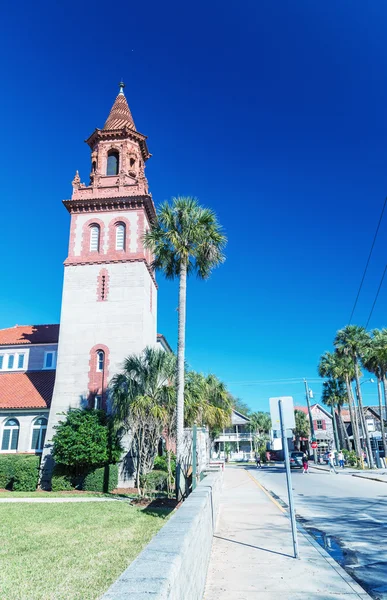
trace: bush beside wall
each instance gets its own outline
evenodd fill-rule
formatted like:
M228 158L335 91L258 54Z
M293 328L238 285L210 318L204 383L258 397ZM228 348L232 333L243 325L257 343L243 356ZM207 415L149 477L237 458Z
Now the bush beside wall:
M35 455L0 455L0 488L4 488L15 491L35 491L38 485L39 475L40 457Z
M110 492L118 486L118 465L114 464L115 465L109 465L105 467L98 468L88 473L84 478L82 484L82 489L86 491L106 492Z

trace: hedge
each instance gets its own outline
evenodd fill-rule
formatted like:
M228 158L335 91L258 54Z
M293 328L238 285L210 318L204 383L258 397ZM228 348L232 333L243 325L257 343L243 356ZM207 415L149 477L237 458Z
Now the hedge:
M51 480L51 490L55 492L64 491L71 491L74 487L71 475L70 476L66 468L61 465L56 464L54 468Z
M168 476L167 472L160 470L155 469L145 475L141 476L141 486L143 487L144 493L153 492L163 491L167 490L168 482Z
M40 457L35 455L0 455L0 488L4 488L15 491L35 491L38 485L39 475Z
M109 465L105 467L98 468L90 472L85 476L81 485L81 489L88 491L105 492L110 492L118 486L118 465L114 464L115 465Z

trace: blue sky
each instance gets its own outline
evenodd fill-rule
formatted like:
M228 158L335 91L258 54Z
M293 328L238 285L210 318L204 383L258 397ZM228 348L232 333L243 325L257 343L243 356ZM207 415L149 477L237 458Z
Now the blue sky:
M208 282L188 281L187 359L194 369L213 372L229 384L229 389L256 409L267 409L269 395L293 395L297 403L303 401L302 377L310 377L317 400L321 387L315 370L320 354L331 347L336 330L347 323L387 189L387 59L385 45L386 1L341 0L337 2L298 0L227 2L112 3L28 3L24 0L3 10L0 28L0 54L2 58L1 135L2 194L0 327L29 323L50 323L59 321L63 271L69 232L69 216L60 202L71 194L71 181L77 168L84 180L89 172L89 151L83 140L97 127L102 126L117 93L120 77L126 81L126 94L138 129L149 136L149 148L153 155L146 169L155 204L178 194L193 195L215 210L228 236L227 261ZM386 215L354 318L357 323L365 325L385 264ZM173 347L176 343L177 285L159 279L159 331L166 335ZM373 313L370 327L386 326L387 281ZM366 402L376 401L372 386L364 386Z

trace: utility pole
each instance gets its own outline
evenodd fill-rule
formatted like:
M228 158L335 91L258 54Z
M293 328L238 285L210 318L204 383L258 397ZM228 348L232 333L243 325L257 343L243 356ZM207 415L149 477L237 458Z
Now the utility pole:
M305 391L309 417L310 425L311 438L312 442L316 441L313 422L310 405L310 398L313 398L313 394L311 390L309 390L308 384L306 379L304 379ZM313 447L314 463L317 464L317 449Z

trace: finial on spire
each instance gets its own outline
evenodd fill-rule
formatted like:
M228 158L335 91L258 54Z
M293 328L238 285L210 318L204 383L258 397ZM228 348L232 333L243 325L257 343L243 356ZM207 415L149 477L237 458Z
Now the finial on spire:
M125 85L125 84L122 80L122 78L119 84L120 90L119 89L119 94L124 95L124 90L123 92Z

